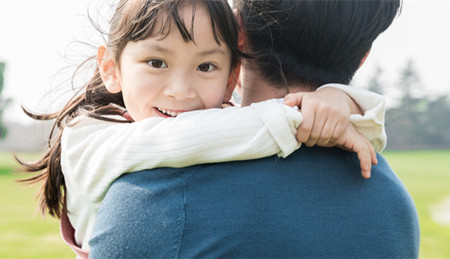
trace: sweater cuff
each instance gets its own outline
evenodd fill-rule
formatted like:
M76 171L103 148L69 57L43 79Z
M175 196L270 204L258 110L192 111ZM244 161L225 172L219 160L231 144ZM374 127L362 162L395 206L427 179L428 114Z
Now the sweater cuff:
M294 108L285 105L280 103L277 100L274 99L250 105L256 110L273 138L281 150L278 156L285 158L300 147L300 143L298 143L296 137L297 129L303 118L300 112Z

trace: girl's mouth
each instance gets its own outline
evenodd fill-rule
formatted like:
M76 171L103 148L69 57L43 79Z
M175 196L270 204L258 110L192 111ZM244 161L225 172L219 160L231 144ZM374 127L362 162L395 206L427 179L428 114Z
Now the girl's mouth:
M182 113L184 113L179 111L168 110L161 108L155 107L155 108L162 116L163 117L176 117Z

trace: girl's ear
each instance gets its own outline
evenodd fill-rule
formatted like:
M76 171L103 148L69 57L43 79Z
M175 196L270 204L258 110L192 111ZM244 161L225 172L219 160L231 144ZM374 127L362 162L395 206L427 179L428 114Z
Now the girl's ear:
M118 75L117 74L116 64L112 56L108 51L103 45L98 48L97 59L100 75L105 86L110 93L119 93L121 90L121 88Z
M227 102L231 100L232 94L236 86L239 79L240 70L241 66L240 63L238 63L235 69L231 71L228 80L224 97L224 102Z

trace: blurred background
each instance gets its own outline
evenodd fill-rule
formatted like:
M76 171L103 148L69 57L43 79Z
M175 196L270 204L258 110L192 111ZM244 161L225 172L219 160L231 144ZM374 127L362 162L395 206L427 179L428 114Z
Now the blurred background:
M71 76L77 65L87 57L96 54L96 47L103 42L101 35L92 27L87 14L104 28L110 14L112 0L0 0L0 194L2 201L0 209L4 210L0 219L0 258L27 257L73 257L72 253L60 242L57 222L47 216L44 220L35 213L37 202L33 199L37 189L22 186L13 182L18 177L10 172L17 171L11 154L14 153L35 159L45 146L51 124L37 124L23 114L21 106L36 112L54 112L72 95ZM390 28L375 41L369 57L352 82L352 86L370 89L386 96L388 108L386 116L386 128L388 136L387 150L383 152L410 192L418 208L422 231L421 258L450 258L450 248L445 248L450 241L450 82L449 76L450 72L450 0L403 0L403 10ZM81 76L75 79L75 85L79 86L85 79ZM29 246L34 247L28 253Z
M365 64L356 75L352 84L357 87L368 88L384 94L388 100L387 128L390 138L387 149L434 148L450 148L450 132L444 130L449 127L448 98L450 91L450 81L447 76L450 71L450 31L447 27L450 23L450 0L404 0L402 13L394 22L392 26L376 40L370 55ZM0 60L2 67L4 82L1 95L0 111L3 111L2 123L10 127L4 139L7 143L14 132L19 132L19 124L29 127L33 122L21 111L20 105L38 112L55 111L70 95L70 85L69 81L76 66L87 57L96 53L96 47L103 42L102 38L89 22L88 14L104 28L111 10L109 0L0 0L0 27L2 35L0 42ZM7 144L0 142L0 147ZM21 148L31 147L27 144ZM388 123L395 120L396 124Z

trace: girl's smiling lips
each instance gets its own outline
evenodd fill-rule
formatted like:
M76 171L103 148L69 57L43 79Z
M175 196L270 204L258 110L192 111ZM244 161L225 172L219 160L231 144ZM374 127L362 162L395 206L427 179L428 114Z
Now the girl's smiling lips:
M154 107L154 108L161 117L169 118L172 117L176 117L182 113L185 112L189 111L187 110L170 110L162 108L156 107Z

